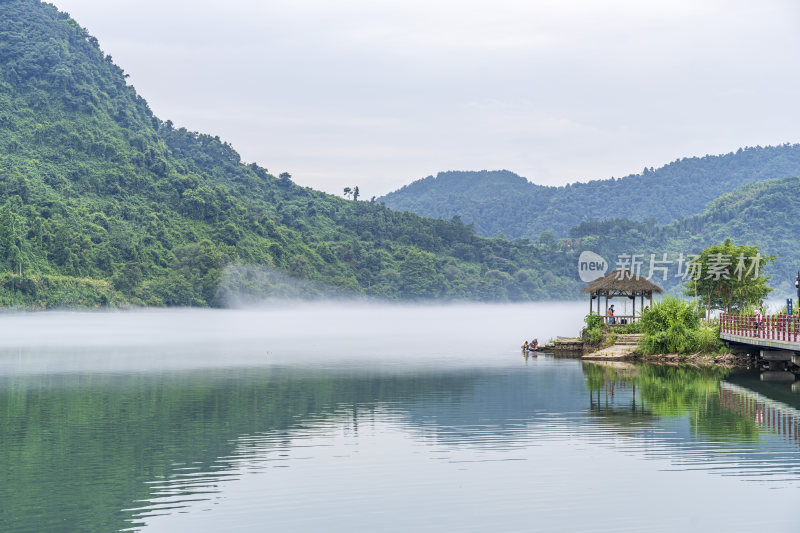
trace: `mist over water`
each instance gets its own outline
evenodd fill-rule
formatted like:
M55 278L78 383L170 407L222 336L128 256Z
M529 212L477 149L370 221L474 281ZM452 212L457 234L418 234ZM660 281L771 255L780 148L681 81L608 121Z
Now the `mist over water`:
M476 304L420 305L333 301L301 302L283 301L260 307L230 310L202 310L190 309L117 312L60 312L9 314L1 316L3 333L0 337L0 374L51 372L148 370L271 365L311 365L335 368L340 360L356 360L374 366L399 367L434 365L462 366L502 361L505 354L518 353L522 342L536 337L542 342L560 335L574 335L579 332L586 306L580 302L561 302L526 304Z

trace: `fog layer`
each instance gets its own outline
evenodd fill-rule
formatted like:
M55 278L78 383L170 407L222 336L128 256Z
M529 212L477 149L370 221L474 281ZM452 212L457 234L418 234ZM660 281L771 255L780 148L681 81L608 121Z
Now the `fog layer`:
M8 314L2 317L4 334L0 340L0 374L105 371L154 371L169 369L256 365L311 365L335 368L338 362L357 360L373 365L402 367L414 364L469 365L518 353L520 344L535 337L542 341L561 335L578 334L586 309L583 303L548 303L501 305L392 305L368 303L314 302L276 305L266 308L242 310L169 310L89 313L67 312Z

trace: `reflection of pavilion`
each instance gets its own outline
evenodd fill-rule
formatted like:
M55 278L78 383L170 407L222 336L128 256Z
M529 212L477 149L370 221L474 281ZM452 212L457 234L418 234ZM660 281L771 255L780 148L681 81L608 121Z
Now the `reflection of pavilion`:
M603 316L607 323L609 300L617 297L631 299L633 304L631 315L623 315L615 313L616 324L620 324L619 319L625 319L629 322L634 322L640 318L636 313L636 298L640 297L640 310L644 308L644 299L648 298L648 305L652 304L652 297L654 293L663 293L662 288L644 277L632 274L630 270L617 269L587 285L580 293L590 293L590 313L594 312L594 300L597 299L597 305L596 314ZM601 314L600 299L605 296L605 312Z
M621 362L585 362L583 366L587 377L587 383L589 391L589 414L595 417L607 418L615 424L626 427L640 425L644 422L652 422L658 420L657 416L646 410L641 399L637 399L636 368L633 364Z

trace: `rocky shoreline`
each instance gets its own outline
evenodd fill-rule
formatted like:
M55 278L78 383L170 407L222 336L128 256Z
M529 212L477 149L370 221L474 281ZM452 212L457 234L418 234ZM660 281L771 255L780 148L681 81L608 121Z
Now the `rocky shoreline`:
M746 369L752 367L752 362L750 357L745 354L738 354L728 353L724 354L712 353L698 353L689 355L673 354L654 354L650 355L636 354L632 355L628 360L632 362L640 362L652 364L675 365L687 365L697 367L716 367L730 369Z
M615 343L603 346L591 345L581 338L564 338L541 347L536 351L551 353L557 356L578 358L588 361L614 361L668 365L676 366L685 365L701 368L715 367L729 369L747 369L753 367L754 362L750 355L739 353L708 353L702 352L686 355L674 353L645 355L639 351L638 343L640 335L620 335L615 338Z

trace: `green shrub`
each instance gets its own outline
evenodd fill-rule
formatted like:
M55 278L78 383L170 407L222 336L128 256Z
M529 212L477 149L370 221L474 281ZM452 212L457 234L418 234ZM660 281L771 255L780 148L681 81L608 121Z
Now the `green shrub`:
M725 347L719 337L720 325L703 325L695 333L697 345L697 351L709 353L722 351Z
M592 328L586 330L586 339L590 344L597 345L601 343L603 338L603 332L601 328Z
M584 322L585 320L587 330L597 328L602 328L603 324L603 318L599 315L591 313L585 317Z
M584 318L586 324L585 333L585 340L591 344L596 345L601 343L603 339L603 330L604 326L602 316L591 313Z
M710 333L699 334L702 322L703 311L691 302L680 298L667 296L654 304L652 308L643 315L640 325L644 337L641 342L644 353L672 353L689 354L700 350L701 340L708 346L710 339Z

